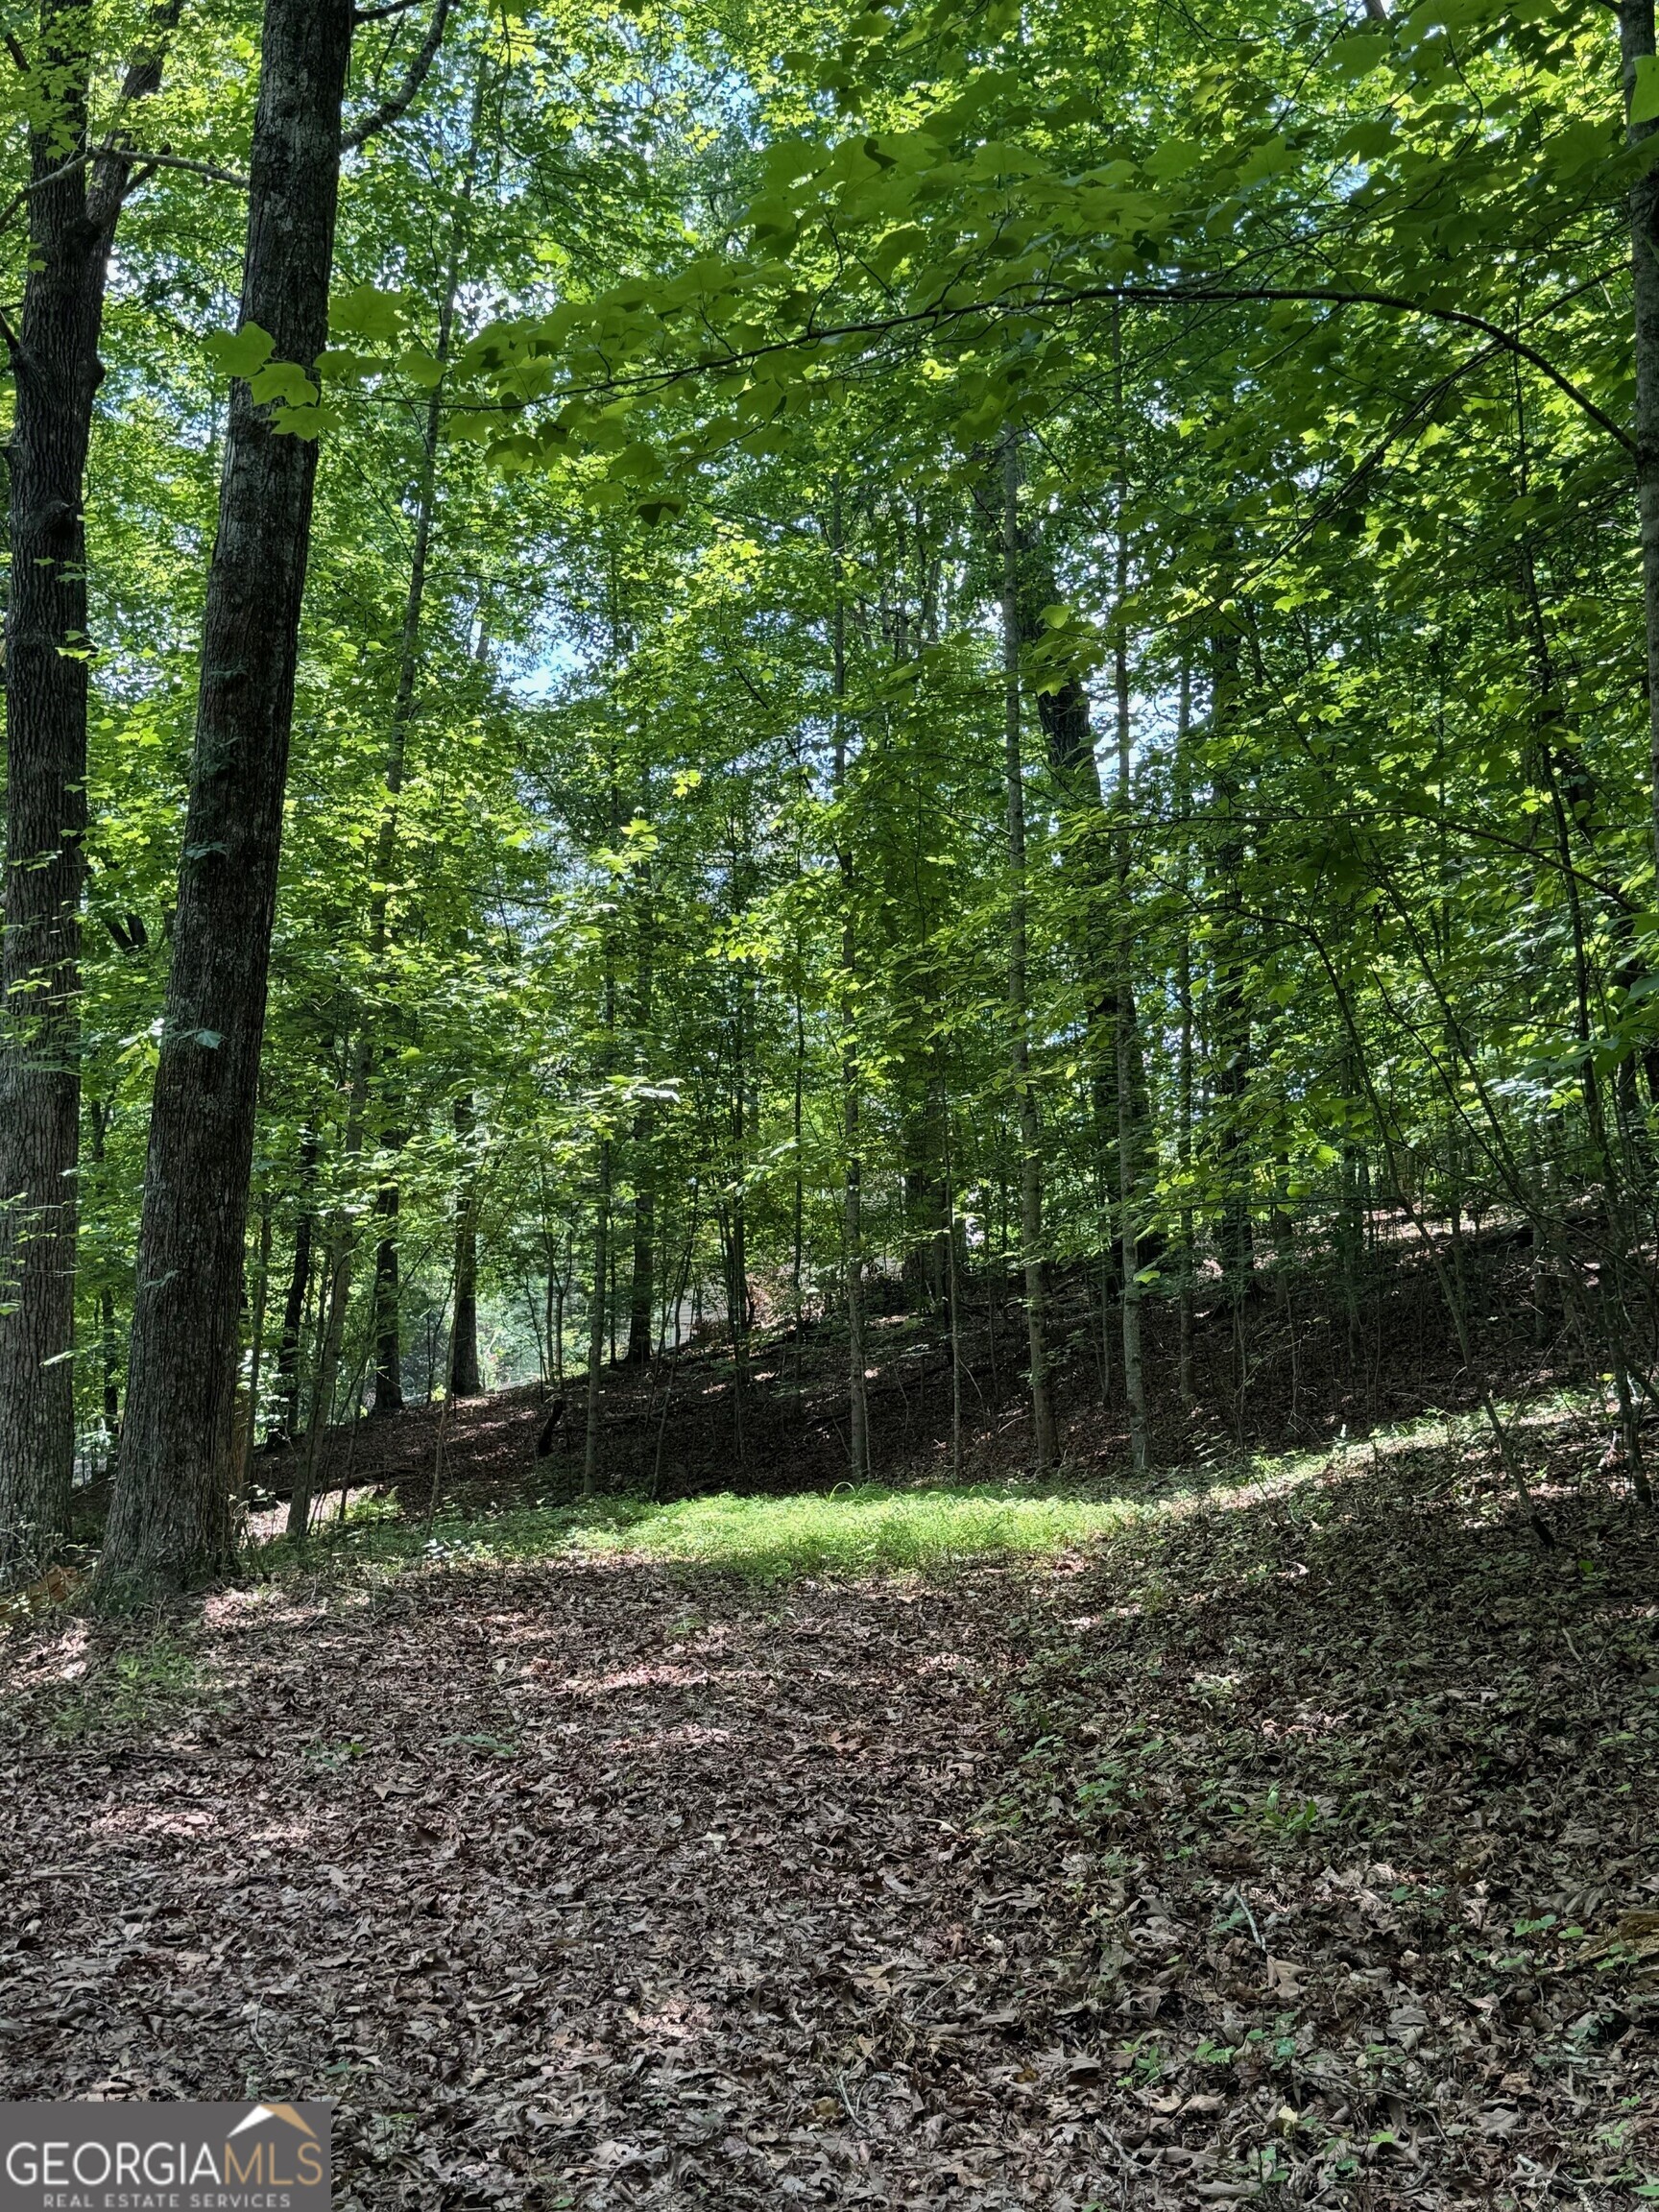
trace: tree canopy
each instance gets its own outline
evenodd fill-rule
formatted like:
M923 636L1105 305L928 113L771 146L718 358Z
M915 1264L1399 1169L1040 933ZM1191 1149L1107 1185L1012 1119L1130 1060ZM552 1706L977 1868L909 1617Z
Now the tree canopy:
M1203 1385L1193 1369L1194 1312L1232 1314L1224 1384L1208 1412L1240 1439L1262 1389L1251 1314L1296 1299L1357 1392L1378 1267L1408 1247L1422 1256L1476 1400L1516 1481L1466 1262L1485 1224L1530 1251L1538 1342L1607 1376L1631 1479L1645 1495L1641 1414L1659 1389L1659 123L1652 7L1565 12L1533 0L938 5L923 11L461 0L295 13L294 0L46 0L10 8L0 202L9 487L5 1313L0 1317L0 1547L36 1562L68 1532L75 1484L114 1472L112 1547L143 1587L217 1572L266 1446L286 1446L298 1539L330 1423L539 1376L587 1394L583 1480L610 1480L600 1412L611 1366L668 1359L694 1328L728 1345L740 1462L755 1341L812 1333L839 1351L847 1471L858 1478L889 1439L871 1396L868 1330L899 1306L961 1320L975 1298L1019 1291L1031 1458L1066 1450L1053 1407L1086 1371L1141 1469L1178 1450ZM330 13L346 83L330 112L277 66ZM191 1485L228 1503L181 1518L164 1502ZM1339 1417L1288 1383L1289 1420Z

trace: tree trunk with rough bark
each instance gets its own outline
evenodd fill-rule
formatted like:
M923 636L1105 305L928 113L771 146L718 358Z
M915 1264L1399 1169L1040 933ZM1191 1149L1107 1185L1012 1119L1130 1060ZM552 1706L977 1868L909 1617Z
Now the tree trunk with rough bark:
M47 92L30 132L29 257L19 331L5 330L15 397L8 447L11 561L4 654L7 737L6 840L0 1007L0 1574L46 1559L66 1532L74 1459L73 1350L80 1104L79 958L87 752L87 596L84 484L95 393L103 373L98 353L112 239L131 168L118 150L86 168L64 159L85 139L94 23L89 0L41 0L31 79ZM132 57L122 93L127 106L157 89L165 38L179 18L180 0L152 9L144 46Z
M94 1595L105 1605L128 1604L207 1580L232 1564L229 1465L244 1238L303 589L317 461L316 442L281 433L240 378L232 383L218 522L204 609L196 739L147 1159L123 1452ZM352 35L352 0L267 0L251 167L250 218L238 326L256 325L273 337L274 358L310 369L325 341L341 148L341 113Z

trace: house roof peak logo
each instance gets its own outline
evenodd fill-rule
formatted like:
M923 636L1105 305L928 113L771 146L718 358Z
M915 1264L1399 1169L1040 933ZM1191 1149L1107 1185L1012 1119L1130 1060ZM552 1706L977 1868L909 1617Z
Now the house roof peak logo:
M293 2104L284 2103L259 2104L254 2104L238 2124L228 2131L229 2137L239 2136L268 2121L280 2121L311 2139L316 2140L315 2131L302 2115Z

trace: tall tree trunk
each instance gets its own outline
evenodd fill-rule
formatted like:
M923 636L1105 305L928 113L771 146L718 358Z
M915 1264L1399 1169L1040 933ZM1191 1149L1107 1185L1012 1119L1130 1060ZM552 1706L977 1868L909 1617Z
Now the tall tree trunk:
M961 1479L962 1470L963 1414L962 1384L963 1370L961 1296L959 1274L959 1238L950 1095L943 1097L946 1148L947 1216L945 1233L946 1293L949 1314L950 1375L950 1469L952 1481Z
M747 1402L750 1385L750 1332L751 1316L746 1202L746 1163L748 1120L747 1023L748 988L739 972L733 1061L733 1086L730 1111L733 1139L733 1170L728 1223L728 1306L733 1356L733 1416L735 1455L739 1472L745 1464Z
M1034 1459L1038 1473L1049 1472L1055 1461L1055 1433L1047 1364L1046 1271L1043 1245L1043 1175L1040 1118L1029 1061L1026 843L1022 736L1019 614L1019 446L1012 431L1004 440L1001 616L1004 685L1004 740L1008 856L1011 881L1007 987L1013 1083L1017 1105L1021 1152L1021 1239L1024 1283Z
M113 1292L108 1281L100 1286L98 1299L103 1423L111 1465L118 1448L119 1419L118 1357ZM93 1097L87 1103L87 1118L94 1169L102 1186L102 1171L106 1163L108 1134L113 1110L103 1101Z
M657 1173L655 1150L657 1117L655 1104L647 1098L637 1109L632 1131L634 1200L632 1267L626 1360L629 1364L649 1364L653 1354L656 1295L656 1217ZM637 1046L644 1057L644 1070L649 1076L655 957L655 910L648 876L639 885L637 938L637 978L634 1018ZM647 774L641 810L649 819L650 784Z
M434 352L441 373L428 397L421 445L414 531L399 642L397 682L389 728L369 907L369 972L384 1001L389 998L390 905L401 795L407 774L409 738L415 713L425 594L436 514L443 396L442 374L450 358L457 300L470 229L478 132L485 79L481 66L475 79L463 190L452 219ZM373 1311L375 1387L372 1412L386 1415L402 1410L397 1232L401 1197L396 1177L388 1177L377 1190L375 1211L381 1229L376 1242ZM375 1014L364 1010L354 1102L360 1129L367 1110ZM392 1009L383 1001L378 1020L383 1027ZM479 659L485 658L485 633L480 623Z
M601 1383L606 1353L606 1328L610 1259L612 1142L608 1132L600 1141L594 1226L593 1269L589 1293L589 1342L583 1483L584 1495L590 1495L596 1490L599 1468Z
M4 645L7 746L6 854L0 966L0 1574L49 1554L67 1530L74 1458L73 1351L80 1101L79 955L87 753L87 595L84 492L110 248L131 166L117 151L91 167L67 159L85 142L93 26L91 0L40 0L37 42L29 76L40 104L31 117L28 269L19 331L1 322L15 390L9 446L11 562ZM151 9L145 46L131 59L123 92L124 106L154 92L181 0Z
M871 1471L864 1313L860 1078L854 997L857 949L854 867L845 821L847 754L845 703L847 692L846 624L843 527L840 484L836 483L832 516L832 553L834 564L833 650L832 681L834 701L832 788L837 807L836 858L842 907L841 1049L845 1160L843 1192L844 1286L849 1326L849 1468L853 1481L866 1480Z
M475 1168L469 1157L458 1204L448 1380L448 1395L455 1399L478 1396L481 1389L477 1336L477 1197ZM466 1146L476 1125L471 1098L466 1097L455 1099L454 1125L458 1137Z
M204 607L197 730L147 1160L123 1450L95 1591L104 1604L125 1603L204 1580L230 1566L232 1551L228 1483L244 1237L303 589L317 460L316 442L280 433L240 378L232 383L218 523ZM257 325L273 338L274 358L310 370L325 342L337 202L342 106L352 34L352 0L267 0L251 167L250 220L238 325Z
M290 1442L299 1434L301 1378L301 1354L310 1285L315 1214L312 1193L320 1157L320 1140L316 1129L307 1127L301 1139L299 1174L300 1209L296 1221L291 1272L287 1288L278 1348L276 1396L286 1409L281 1434Z
M1113 345L1118 433L1113 642L1117 755L1116 925L1115 928L1116 1005L1115 1030L1123 1364L1133 1468L1138 1475L1148 1471L1150 1456L1143 1370L1140 1270L1141 1145L1136 1121L1135 1062L1139 1057L1139 1038L1130 953L1132 940L1129 831L1132 796L1130 674L1126 609L1130 566L1127 526L1127 468L1122 428L1123 395L1119 310L1114 309Z
M1036 689L1033 702L1061 814L1084 833L1062 835L1054 860L1075 919L1077 963L1084 993L1089 1040L1091 1098L1103 1187L1116 1180L1118 1135L1117 1102L1119 957L1112 918L1118 899L1105 828L1106 802L1095 749L1090 694L1077 675L1070 674L1054 688ZM1049 634L1043 611L1063 597L1054 561L1037 530L1020 527L1018 518L1017 617L1021 647L1035 645ZM1141 1037L1131 1010L1128 1065L1132 1093L1129 1117L1140 1146L1137 1177L1149 1178L1153 1170L1148 1088ZM1113 1241L1109 1221L1102 1224L1108 1249Z
M303 1546L308 1533L310 1508L316 1488L316 1471L324 1429L332 1421L336 1384L343 1352L351 1287L356 1230L347 1204L339 1201L329 1213L324 1268L325 1293L302 1462L290 1496L284 1530ZM365 1028L354 1050L342 1151L342 1180L349 1182L361 1156L372 1060L372 1044Z
M1178 1301L1178 1384L1183 1413L1191 1413L1195 1403L1193 1372L1193 1305L1195 1277L1194 1216L1191 1192L1194 1053L1190 830L1187 820L1191 805L1190 747L1191 693L1191 671L1184 661L1180 677L1174 794L1181 855L1176 894L1181 916L1176 975L1179 1024L1176 1073L1176 1146L1181 1193Z
M397 1229L399 1208L399 1185L389 1177L376 1191L376 1215L381 1227L376 1245L373 1303L374 1357L374 1392L371 1413L379 1418L404 1410L401 1370L400 1286Z
M656 1118L654 1109L646 1104L636 1115L633 1127L634 1169L633 1241L628 1336L625 1357L627 1364L648 1364L653 1354L655 1308L655 1163L653 1153Z
M270 1266L273 1239L273 1205L268 1190L261 1199L255 1297L251 1341L249 1385L237 1461L236 1503L238 1514L245 1514L256 1436L270 1286Z
M791 1195L791 1356L792 1382L796 1397L800 1398L804 1331L805 1178L803 1155L803 1121L805 1048L800 966L800 948L797 940L795 969L792 981Z
M607 1119L601 1130L598 1149L592 1279L590 1289L583 1488L585 1496L593 1494L599 1474L601 1389L605 1358L611 1263L611 1238L613 1166L612 1130ZM599 1076L607 1084L613 1063L615 1022L615 982L610 940L607 934L603 952L602 1032ZM607 1095L604 1109L608 1116L611 1104Z
M118 1345L113 1291L105 1284L99 1294L102 1380L102 1413L111 1462L119 1450L120 1406L118 1372Z
M1244 838L1238 817L1239 791L1235 771L1218 757L1212 777L1220 827L1214 854L1215 896L1220 917L1215 954L1214 1040L1221 1191L1219 1252L1224 1279L1237 1320L1254 1270L1254 1240L1251 1211L1251 1165L1245 1119L1252 1044L1250 1015L1245 990L1246 953L1241 914ZM1213 739L1224 735L1238 674L1238 637L1229 629L1220 633L1214 642L1211 731Z

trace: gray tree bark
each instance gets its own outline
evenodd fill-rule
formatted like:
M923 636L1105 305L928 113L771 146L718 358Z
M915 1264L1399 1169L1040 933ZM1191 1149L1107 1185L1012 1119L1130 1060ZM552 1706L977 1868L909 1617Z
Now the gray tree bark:
M0 1031L0 1574L47 1558L67 1529L74 1455L73 1349L80 1104L79 955L87 749L87 598L84 484L95 393L103 373L98 354L111 244L131 168L118 151L86 167L66 161L85 139L93 19L89 0L42 0L31 78L49 91L30 135L29 261L19 331L0 321L14 382L14 421L8 448L12 562L5 628L7 805ZM157 89L166 36L177 22L181 0L165 0L150 12L145 44L129 62L122 108Z
M217 532L206 589L195 748L145 1177L124 1447L94 1596L105 1606L128 1604L211 1578L233 1563L229 1505L234 1382L248 1190L317 453L315 442L281 434L240 379L232 384ZM325 344L337 203L342 108L352 33L352 0L267 0L251 168L250 216L239 321L271 333L275 358L310 368Z

